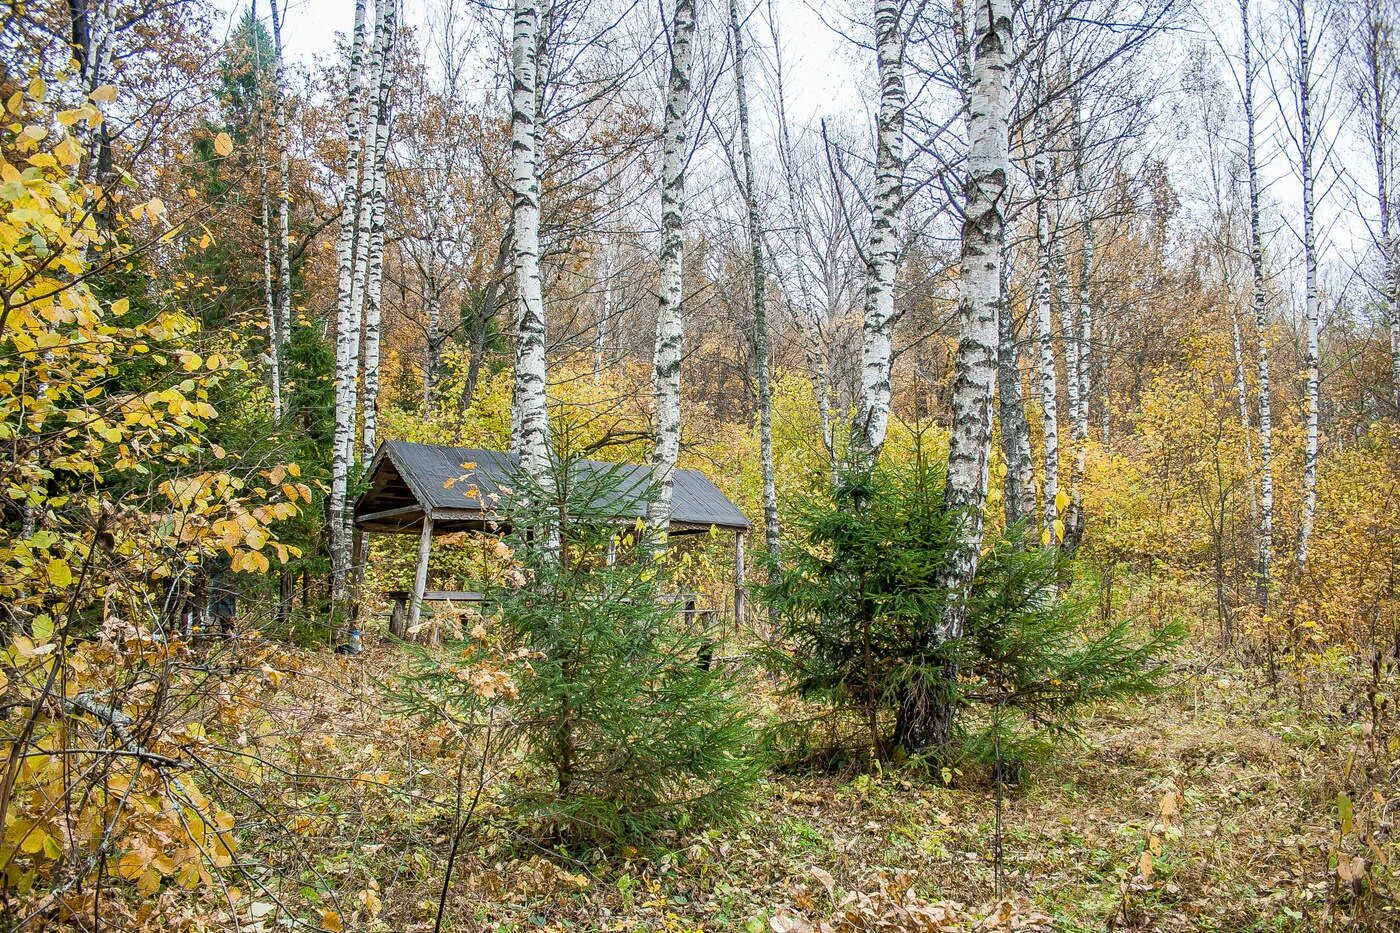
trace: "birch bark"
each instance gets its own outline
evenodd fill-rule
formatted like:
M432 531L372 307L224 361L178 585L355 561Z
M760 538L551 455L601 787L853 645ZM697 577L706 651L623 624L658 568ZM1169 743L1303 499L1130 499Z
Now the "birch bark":
M1388 20L1384 0L1366 0L1361 47L1361 70L1362 98L1376 177L1376 192L1379 215L1378 244L1381 252L1383 287L1390 346L1393 384L1393 402L1400 413L1400 246L1395 235L1392 208L1392 166L1394 157L1393 92L1396 70L1393 23Z
M370 209L364 313L364 353L362 461L367 464L374 455L377 442L377 413L380 382L383 264L387 203L387 158L391 129L392 58L398 23L398 0L378 0L380 15L376 31L380 32L376 95L373 103L374 129L371 171Z
M359 314L355 306L354 275L359 229L360 174L364 139L365 54L367 42L366 27L366 0L357 0L349 70L351 86L346 112L347 157L342 187L341 227L337 245L338 287L336 334L335 426L332 443L332 468L329 514L331 553L331 595L333 603L343 602L346 594L346 579L351 557L346 511L346 502L358 400L355 385L359 346Z
M1009 101L1008 72L1012 25L1007 0L977 0L970 105L970 132L963 229L959 303L960 337L955 363L950 441L944 507L962 519L944 581L948 592L944 612L933 633L935 644L960 637L964 630L968 592L977 567L982 542L991 444L993 386L997 371L998 312L1001 301L1001 271L1005 233L1004 199L1009 175L1008 105ZM945 748L952 737L956 705L949 684L924 683L907 692L901 703L895 741L905 749ZM956 666L948 660L943 676L957 678Z
M547 399L546 327L539 258L540 190L537 144L538 130L538 91L536 65L540 50L540 8L537 0L516 0L514 8L512 111L511 115L513 263L516 281L515 326L517 340L514 411L516 452L520 455L522 469L536 477L547 477L549 464Z
M258 165L260 189L260 212L259 219L262 244L262 265L264 300L264 314L267 330L267 354L274 418L280 420L283 414L281 343L279 336L277 299L274 285L271 213L271 183L267 147L268 123L268 103L266 99L261 46L258 33L254 31L251 35L254 61L253 69L256 92L256 126L258 137ZM250 5L251 20L258 23L257 6L255 2ZM270 5L275 5L275 0L270 0Z
M1067 372L1067 379L1075 383L1077 407L1073 414L1072 431L1074 457L1071 478L1071 503L1066 536L1071 551L1082 542L1086 521L1082 498L1089 434L1091 402L1092 329L1091 282L1095 246L1092 209L1086 160L1085 136L1077 95L1071 94L1071 128L1073 147L1073 177L1075 193L1075 206L1079 221L1080 241L1076 318L1077 332L1066 333L1066 342L1075 344L1074 373Z
M1042 506L1042 524L1047 545L1055 543L1059 506L1058 470L1059 466L1058 395L1051 292L1051 236L1050 232L1048 131L1043 118L1038 116L1036 122L1039 141L1033 164L1033 183L1037 205L1037 275L1034 301L1038 354L1038 393L1042 414L1043 453Z
M1304 421L1305 434L1303 488L1299 530L1294 557L1301 573L1306 569L1312 532L1316 514L1320 395L1319 376L1319 340L1320 318L1314 208L1313 135L1311 108L1312 74L1305 0L1294 0L1297 18L1300 167L1302 185L1303 239L1306 291L1304 365L1305 372Z
M1252 305L1256 328L1258 371L1260 458L1258 549L1256 580L1256 600L1262 614L1267 611L1271 586L1274 493L1271 396L1268 336L1269 324L1266 313L1264 273L1260 219L1256 116L1253 91L1254 71L1248 0L1240 0L1243 41L1243 100L1246 131L1246 151L1248 184L1249 248L1252 271Z
M279 12L277 0L269 0L272 18L275 62L275 111L277 123L278 173L279 186L277 202L278 245L277 302L276 315L277 341L284 351L290 341L291 313L290 226L290 155L289 132L290 116L287 106L286 75L282 36L282 12Z
M1060 517L1062 524L1051 528L1062 544L1072 551L1082 510L1079 429L1082 423L1082 402L1080 397L1078 331L1075 315L1076 307L1069 278L1066 243L1066 226L1060 211L1056 210L1051 230L1051 256L1055 278L1055 300L1060 312L1060 341L1064 359L1066 406L1068 425L1069 468L1068 501ZM1062 203L1059 182L1062 174L1057 160L1052 162L1053 179L1052 186L1056 200Z
M769 556L776 561L780 555L780 532L774 472L772 425L772 402L764 246L764 231L755 184L745 72L745 57L743 35L737 0L729 0L730 27L734 46L735 74L741 156L752 269L752 297L754 313L754 333L753 344L759 405L761 468L763 488L765 543Z
M983 533L991 445L993 388L997 372L998 314L1002 298L1002 268L1005 233L1004 197L1009 177L1008 89L1011 18L1006 0L978 0L974 39L975 55L972 76L971 127L965 195L960 284L960 338L956 356L952 403L952 425L945 492L945 508L964 517L949 576L950 597L938 635L941 641L963 635L966 596L977 566Z
M1035 497L1032 454L1021 376L1021 352L1016 326L1009 299L1009 278L1012 265L1008 250L1004 249L1001 278L1001 301L998 319L998 411L1001 429L1001 442L1006 471L1003 483L1003 500L1005 524L1008 528L1024 521L1034 523Z
M683 341L683 232L685 205L685 172L688 150L687 114L691 96L691 58L696 16L695 0L675 0L671 36L671 61L663 126L660 279L653 379L656 398L656 442L652 461L658 489L656 499L651 503L649 518L653 525L664 532L669 529L674 475L681 441L681 361Z
M902 198L903 176L903 133L907 99L903 64L904 47L900 21L900 0L875 0L874 13L877 64L880 86L880 102L877 127L876 182L867 263L867 277L863 325L860 386L850 440L850 457L857 466L870 466L883 444L890 415L892 336L895 315L894 296L897 268L897 224Z

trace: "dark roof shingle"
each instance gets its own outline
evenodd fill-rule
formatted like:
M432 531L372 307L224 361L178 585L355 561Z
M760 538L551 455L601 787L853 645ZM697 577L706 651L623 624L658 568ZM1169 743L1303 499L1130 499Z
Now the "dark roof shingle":
M490 512L509 496L511 483L519 464L518 455L497 451L396 441L382 443L371 470L376 473L388 459L419 501L432 509L484 511ZM676 470L673 485L672 521L679 523L743 530L751 527L747 518L703 473L693 470ZM645 503L639 501L651 479L651 467L587 460L578 462L581 469L607 471L618 477L610 503L598 503L598 511L611 517L626 518L641 516ZM376 511L374 498L377 487L372 478L370 487L355 508L356 515Z

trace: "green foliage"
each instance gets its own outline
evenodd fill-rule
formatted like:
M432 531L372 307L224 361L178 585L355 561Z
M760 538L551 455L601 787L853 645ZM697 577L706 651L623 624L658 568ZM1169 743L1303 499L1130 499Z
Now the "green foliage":
M916 676L926 660L924 649L929 621L940 617L945 595L938 582L956 526L941 510L942 474L939 467L920 456L907 465L883 462L870 471L845 471L834 484L815 477L810 485L814 492L785 503L789 527L795 538L787 564L758 594L774 617L781 619L787 646L775 660L790 671L799 694L862 715L868 750L883 758L889 751L884 737L886 712L892 707L901 684Z
M1057 739L1073 736L1089 704L1157 691L1162 670L1157 660L1183 637L1181 626L1173 624L1143 635L1131 619L1121 619L1100 628L1091 622L1092 597L1073 588L1074 563L1056 549L1028 547L1022 529L1013 529L983 554L971 595L965 636L948 646L959 674L959 700L962 705L980 707L985 714L962 722L962 747L974 759L1000 767L1003 777L1018 778L1020 762L1043 756Z
M602 517L641 510L650 489L638 489L624 469L584 470L578 457L566 456L555 462L547 478L516 476L513 500L503 505L520 571L514 582L487 591L493 608L485 626L498 629L502 656L522 659L512 668L519 693L510 717L510 739L521 743L525 767L514 787L513 806L534 829L567 842L592 844L644 839L721 820L737 813L750 796L761 771L751 750L751 715L730 677L703 664L709 637L703 627L684 617L668 594L671 572L651 531L640 524L621 526ZM465 696L445 705L467 709L474 700ZM609 566L609 547L622 549L622 558ZM445 651L456 655L462 645L448 644Z
M1089 623L1089 604L1070 589L1072 566L1057 549L1030 548L1018 528L985 550L970 595L963 637L937 642L932 633L943 612L944 593L939 584L957 525L943 507L941 468L917 452L911 463L883 462L867 473L844 473L826 494L790 504L791 527L796 538L789 564L760 595L781 623L786 642L778 661L792 672L797 692L845 714L859 713L866 732L867 750L882 758L898 752L885 734L907 684L932 683L950 699L955 714L974 706L989 711L986 716L961 716L958 740L975 756L1010 761L1071 733L1087 703L1152 691L1158 678L1154 660L1180 636L1174 626L1141 638L1129 620L1096 632Z
M536 777L519 801L527 813L569 838L598 841L650 836L728 817L747 800L759 771L749 751L750 715L731 680L701 662L707 632L678 614L676 603L667 599L669 570L664 558L653 558L659 543L639 521L629 534L599 517L639 510L651 490L632 488L624 470L583 470L579 459L566 454L554 464L547 483L517 476L517 497L509 508L516 551L526 576L526 585L498 592L500 617L522 647L532 652L531 675L522 679L518 721ZM614 543L632 553L609 566L605 555ZM558 549L530 544L557 534Z

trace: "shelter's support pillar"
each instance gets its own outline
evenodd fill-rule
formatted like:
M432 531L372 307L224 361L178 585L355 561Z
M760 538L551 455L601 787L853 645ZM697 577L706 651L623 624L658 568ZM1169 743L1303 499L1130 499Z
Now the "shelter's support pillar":
M429 559L433 529L433 521L430 513L425 510L422 523L413 591L410 605L407 631L413 634L419 622L422 604L427 582Z
M734 608L736 625L743 625L746 606L746 574L745 545L746 533L738 530L735 535L735 568L734 577L735 581Z

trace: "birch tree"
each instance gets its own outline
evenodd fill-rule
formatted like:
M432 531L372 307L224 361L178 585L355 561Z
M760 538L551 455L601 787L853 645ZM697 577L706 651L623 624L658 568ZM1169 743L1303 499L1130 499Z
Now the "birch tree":
M903 134L907 100L903 62L904 52L900 0L874 0L875 45L880 88L876 146L875 181L870 236L867 251L867 276L862 338L860 382L850 440L850 457L857 465L869 465L883 446L890 413L891 389L892 336L895 317L895 286L898 256L897 223L903 196Z
M370 221L368 231L367 270L364 311L364 352L362 460L367 464L373 456L377 442L377 422L380 373L383 267L387 197L387 160L391 128L391 95L393 72L392 58L397 30L398 0L377 0L379 47L376 92L372 108L374 118L373 127L370 197Z
M1240 0L1243 59L1242 95L1245 124L1245 149L1247 172L1249 253L1252 273L1252 306L1256 332L1260 450L1260 472L1256 600L1261 612L1267 611L1271 584L1273 544L1274 494L1272 411L1268 336L1269 324L1266 308L1264 271L1260 217L1260 190L1254 90L1255 71L1252 42L1249 0Z
M1091 351L1093 335L1091 296L1095 240L1089 176L1090 170L1078 90L1072 90L1069 97L1074 200L1080 235L1077 300L1065 337L1066 347L1073 345L1075 353L1066 355L1067 380L1075 386L1072 420L1073 460L1071 475L1071 498L1069 516L1066 522L1066 542L1071 551L1083 540L1086 520L1082 496L1089 435L1092 360Z
M277 0L269 0L273 33L274 63L274 108L277 130L278 174L277 221L278 241L277 304L275 318L277 330L276 341L280 351L285 351L290 339L291 317L291 248L290 225L290 144L289 139L291 115L288 110L285 59L282 40L282 28L285 6L280 12Z
M753 282L754 337L753 342L759 403L761 465L765 524L765 544L771 558L775 560L780 556L780 533L774 470L772 426L772 402L764 246L764 230L758 200L753 162L746 83L743 32L737 0L729 0L729 16L733 47L743 185Z
M1033 299L1038 353L1036 382L1042 414L1043 455L1042 466L1042 514L1043 540L1048 544L1055 543L1057 527L1061 527L1059 515L1059 462L1058 395L1051 287L1052 269L1052 253L1049 198L1050 187L1049 131L1043 116L1037 116L1036 149L1033 162L1033 185L1036 202L1036 237L1037 251L1036 284Z
M1305 377L1304 403L1304 466L1299 530L1295 550L1295 559L1300 572L1306 569L1310 542L1316 513L1320 399L1319 372L1319 339L1320 319L1315 207L1314 145L1316 136L1313 121L1314 88L1313 59L1305 0L1292 0L1296 21L1297 63L1296 84L1298 116L1297 141L1302 192L1302 241L1305 271L1304 366Z
M978 0L974 21L969 144L965 179L961 269L959 281L959 341L956 356L944 508L960 517L960 528L944 578L947 594L944 612L933 633L935 644L962 637L966 619L966 603L982 545L992 434L992 399L997 370L998 314L1000 305L1005 232L1005 199L1009 174L1009 67L1013 34L1009 5L1003 0ZM955 709L947 686L919 685L901 705L896 741L906 749L943 748L951 741ZM945 676L956 677L956 670L946 670Z
M255 124L258 140L258 152L257 156L260 192L259 224L261 237L264 302L264 318L267 330L267 354L274 418L280 420L283 414L282 373L282 346L278 321L278 303L273 273L273 236L271 211L270 170L267 147L269 103L266 99L266 84L262 59L262 43L259 33L256 29L251 33L253 57L253 78L255 85ZM258 21L256 1L250 7L250 18L255 25ZM275 0L270 0L270 5L275 6Z
M658 490L650 509L650 521L663 531L669 529L674 475L681 441L681 360L684 335L683 318L683 241L686 164L688 153L688 113L691 96L692 43L696 24L696 0L675 0L670 35L671 56L662 133L660 278L653 374L653 385L656 398L656 439L653 463Z
M1003 481L1003 499L1005 523L1008 528L1021 522L1034 520L1035 494L1032 451L1021 374L1021 348L1009 292L1009 282L1012 265L1010 250L1005 248L1002 263L1001 286L1001 304L998 316L998 417L1001 429L1001 442L1006 471Z
M1393 190L1396 149L1395 129L1393 125L1397 76L1400 65L1397 61L1393 23L1383 0L1364 0L1356 66L1357 95L1375 175L1375 195L1378 219L1374 237L1381 264L1381 287L1389 339L1393 385L1392 398L1398 413L1400 409L1400 245L1397 241L1393 213Z
M350 555L346 502L358 404L356 387L359 347L359 315L355 300L354 279L359 238L361 160L364 143L365 54L368 41L366 20L367 0L357 0L349 65L351 87L345 115L347 154L342 184L340 231L337 243L337 265L338 277L335 350L335 425L332 444L332 467L329 515L333 602L343 602Z
M546 476L549 462L548 440L546 326L541 279L539 245L540 213L540 181L537 149L539 96L537 66L541 41L541 13L539 0L515 0L512 57L511 139L513 254L516 289L514 321L517 340L513 411L517 426L514 442L523 469L537 477Z

